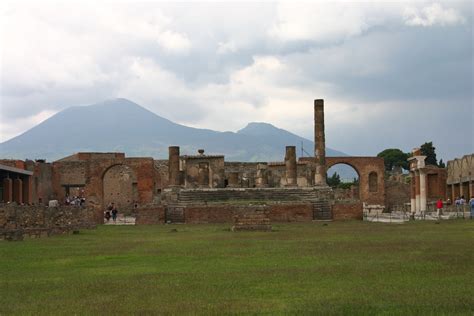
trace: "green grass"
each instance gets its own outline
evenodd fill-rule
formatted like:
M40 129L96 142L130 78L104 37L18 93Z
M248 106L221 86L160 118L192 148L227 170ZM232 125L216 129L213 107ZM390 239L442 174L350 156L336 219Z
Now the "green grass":
M387 314L391 315L422 314L472 314L474 310L474 221L456 221L407 223L402 225L360 222L332 222L325 226L321 223L287 224L274 224L274 232L230 232L226 225L101 226L96 230L84 230L78 235L58 236L21 242L0 242L0 314L214 314L244 313L255 314ZM171 232L175 227L179 232Z

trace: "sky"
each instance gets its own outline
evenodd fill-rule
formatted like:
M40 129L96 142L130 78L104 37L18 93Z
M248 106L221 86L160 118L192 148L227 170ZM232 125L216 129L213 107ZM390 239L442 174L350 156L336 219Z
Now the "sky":
M250 122L266 122L313 140L313 99L325 99L326 146L353 155L372 156L387 148L399 148L407 152L427 141L433 141L439 157L445 161L474 152L473 47L473 1L384 1L362 2L340 1L286 2L187 2L173 3L149 1L7 1L0 3L0 143L20 134L67 107L92 104L114 98L126 98L141 105L159 115L185 125L222 131L237 131Z

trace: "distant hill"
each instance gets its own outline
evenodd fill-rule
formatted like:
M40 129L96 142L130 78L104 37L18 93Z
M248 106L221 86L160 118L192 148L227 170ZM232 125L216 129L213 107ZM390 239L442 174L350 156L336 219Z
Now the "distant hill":
M182 154L195 154L199 148L205 149L207 153L224 154L227 161L283 161L285 152L285 146L290 145L297 146L298 157L301 153L301 144L310 155L313 151L313 142L267 123L251 123L237 132L220 132L207 129L192 128L172 122L151 112L137 104L125 99L115 99L88 106L78 106L67 108L22 134L0 144L0 154L1 158L56 160L76 152L91 151L105 151L125 152L128 157L135 156L161 158L167 158L169 145L180 145ZM344 156L344 153L327 148L327 156Z

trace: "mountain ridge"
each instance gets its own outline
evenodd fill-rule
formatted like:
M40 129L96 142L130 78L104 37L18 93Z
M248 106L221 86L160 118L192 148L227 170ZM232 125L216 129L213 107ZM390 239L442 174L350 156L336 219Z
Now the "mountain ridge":
M0 144L0 154L1 158L24 159L42 159L55 160L82 151L118 151L125 152L127 156L150 156L157 159L167 158L169 145L180 145L182 154L194 154L200 148L204 148L206 152L226 155L226 161L282 161L284 156L285 146L292 145L299 147L303 144L304 148L314 148L311 141L285 130L263 122L251 122L236 132L222 132L191 127L175 123L154 113L142 106L124 98L117 98L86 106L72 106L61 111L25 132ZM343 155L347 154L327 148L328 156Z

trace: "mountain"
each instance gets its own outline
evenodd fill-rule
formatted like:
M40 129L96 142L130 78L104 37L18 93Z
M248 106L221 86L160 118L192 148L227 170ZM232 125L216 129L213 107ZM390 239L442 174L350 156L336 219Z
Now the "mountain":
M167 158L169 145L180 145L182 154L195 154L199 148L205 149L207 153L224 154L227 161L283 161L285 152L285 146L290 145L297 146L297 154L301 156L301 144L310 155L313 151L313 142L267 123L251 123L237 132L219 132L207 129L192 128L172 122L151 112L137 104L125 99L115 99L88 106L79 106L67 108L20 135L0 144L0 158L6 158L55 160L77 152L97 151L102 152L125 152L127 156L136 156L160 158ZM343 156L347 154L327 148L328 156Z

